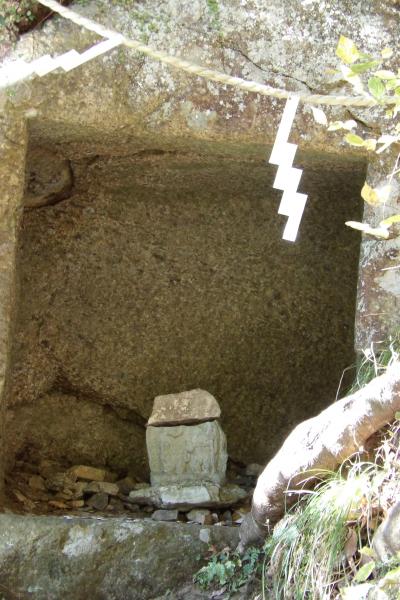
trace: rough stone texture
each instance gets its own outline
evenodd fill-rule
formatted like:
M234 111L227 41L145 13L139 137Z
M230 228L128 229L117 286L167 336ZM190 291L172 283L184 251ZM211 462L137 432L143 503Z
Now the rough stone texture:
M109 495L114 496L118 495L119 491L119 487L115 483L103 482L93 482L85 487L85 492L95 492L93 493L103 492Z
M339 36L344 32L365 51L377 56L384 46L397 47L399 7L391 0L332 0L328 3L271 0L266 7L264 0L253 0L245 4L240 0L218 0L218 18L203 0L184 4L173 0L158 2L143 0L134 11L116 5L110 0L95 0L73 8L136 39L146 39L149 45L232 74L295 91L308 92L350 92L349 87L329 78L327 70L338 65L335 50ZM56 123L65 133L73 123L79 138L81 126L91 124L98 132L113 131L116 140L145 132L158 136L158 140L173 134L191 144L203 139L265 143L266 138L273 139L284 102L249 93L194 77L125 49L116 50L69 73L52 74L29 85L16 86L10 101L41 120L51 121L52 134L56 134ZM46 23L43 32L38 29L25 36L7 60L17 57L34 58L49 53L58 54L71 49L82 50L99 38L64 20L57 18ZM293 134L294 141L316 148L346 146L342 141L342 131L333 135L314 123L309 106L300 107ZM364 123L373 127L383 120L384 110L354 110L350 112L360 118L360 132ZM349 110L340 107L326 110L333 119L348 119Z
M0 103L30 118L30 154L40 147L70 162L74 177L73 196L54 205L31 209L24 215L19 260L21 290L9 390L9 458L33 447L50 456L55 448L54 428L62 441L60 452L82 454L73 459L144 468L144 424L150 414L152 397L201 386L219 398L231 456L240 461L266 463L293 425L322 409L335 395L342 369L352 362L354 294L359 236L343 226L345 220L359 220L357 201L364 177L362 153L352 162L341 132L331 134L313 121L308 105L299 109L290 139L312 153L296 157L296 164L305 168L301 187L310 197L297 244L282 243L281 234L285 219L276 215L280 194L271 188L276 169L264 164L282 112L283 103L194 78L124 49L119 49L68 74L56 73L0 94ZM376 54L385 46L397 47L398 7L390 1L268 2L220 1L217 23L206 2L179 3L144 0L133 13L99 0L77 9L134 37L148 39L150 44L228 72L297 91L351 91L326 80L326 69L337 65L334 49L341 32L354 39L364 51ZM29 59L86 47L98 38L59 18L23 37L13 55ZM358 134L382 127L384 110L327 109L330 119L359 118ZM90 446L86 415L96 423L110 419ZM16 173L13 161L3 155L0 162L5 174ZM42 422L50 423L51 414L55 420L48 433Z
M161 485L182 484L201 481L222 484L225 480L227 457L226 437L219 423L214 421L188 426L183 425L171 427L148 427L146 431L146 443L150 469L151 482L153 486Z
M220 418L221 413L220 408L216 400L211 394L204 390L197 389L174 394L170 394L162 396L157 396L154 400L152 412L148 421L148 425L155 426L178 425L185 425L197 423Z
M211 517L211 512L207 509L193 509L187 513L186 516L189 521L191 521L199 523L199 524L203 524L206 518Z
M5 412L10 360L11 336L14 330L13 323L15 316L16 292L16 260L17 234L24 183L23 177L27 144L26 124L19 116L10 112L0 114L0 278L0 497L3 490L4 449L6 444L5 435Z
M220 487L208 484L200 485L185 486L181 485L160 487L161 506L168 508L189 508L193 506L201 507L220 508L229 507L246 497L247 493L242 489L235 485L228 485Z
M373 548L380 562L386 562L395 556L400 550L400 501L397 501L388 512L388 514L375 533L373 540Z
M227 527L212 527L155 522L151 520L137 521L127 519L109 518L105 520L86 518L21 517L10 515L0 515L0 569L1 591L5 595L7 590L20 598L33 597L37 600L85 600L89 598L95 600L149 600L170 591L174 598L180 597L178 591L180 587L191 582L193 575L199 568L198 556L206 552L208 545L200 540L200 531L208 532L210 543L221 549L226 546L236 547L238 539L238 529Z
M230 456L244 462L266 462L294 424L320 409L334 397L342 369L352 362L353 315L357 268L358 236L342 225L346 219L359 219L357 194L363 180L363 166L331 157L305 156L298 163L305 167L302 186L311 195L297 244L289 244L280 240L284 219L276 214L280 194L271 190L275 169L264 164L265 149L258 149L254 157L218 157L218 146L208 145L209 157L161 150L145 151L139 141L135 147L99 149L114 155L87 159L82 154L96 152L96 145L66 144L62 147L67 157L74 158L75 195L69 200L25 213L20 240L19 268L21 293L13 350L12 387L8 396L9 457L32 447L51 458L61 454L74 462L125 468L142 474L146 462L144 425L151 411L152 400L160 391L183 390L196 386L208 389L220 402Z
M395 567L388 572L378 580L370 580L366 583L358 585L342 588L341 593L341 600L398 600L400 596L400 569Z
M98 469L90 466L84 465L78 465L73 467L68 471L78 479L81 479L91 481L104 482L106 478L106 471L103 469Z
M161 509L154 511L154 513L152 513L151 518L156 521L176 521L178 517L178 510L174 509L167 510Z
M129 493L129 498L133 503L141 505L159 507L167 509L174 509L174 508L190 510L193 506L198 507L222 508L229 507L247 497L247 492L237 485L229 484L221 487L217 485L208 483L186 484L181 484L155 487L151 487L144 489L134 490Z
M72 194L73 182L72 172L70 162L61 156L57 156L57 153L48 151L42 148L37 148L29 154L25 171L25 192L23 202L25 207L30 208L37 208L41 206L51 205L66 199Z
M370 347L371 343L387 340L390 335L395 335L399 332L400 324L400 270L399 266L400 246L400 228L398 224L391 228L391 234L389 240L380 240L366 236L362 239L359 271L355 337L357 350L361 351L366 348ZM398 147L379 155L375 155L368 165L367 181L371 187L378 188L387 185L387 179L393 171L398 153ZM400 212L400 181L394 177L391 182L392 192L385 206L373 207L365 204L364 215L364 220L374 226L378 226L381 220Z
M112 408L68 394L53 393L38 397L33 397L24 404L8 408L6 419L8 433L7 444L8 467L13 456L27 454L33 458L46 456L66 463L104 466L122 473L132 469L140 477L148 477L148 469L146 456L144 428L129 420L129 412L119 411L118 407Z

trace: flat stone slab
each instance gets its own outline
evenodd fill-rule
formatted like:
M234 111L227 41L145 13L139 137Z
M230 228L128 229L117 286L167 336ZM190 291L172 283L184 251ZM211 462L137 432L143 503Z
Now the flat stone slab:
M219 508L227 508L247 497L247 492L238 486L230 484L220 487L216 485L207 483L200 483L191 485L175 485L154 487L138 490L130 491L129 498L132 503L143 505L148 505L164 509L174 509L189 510L194 507Z
M205 421L218 419L221 415L221 411L217 401L209 392L199 389L173 394L157 396L154 400L153 409L152 413L148 421L148 425L155 426L168 426L201 423Z
M99 519L90 518L39 517L0 514L0 570L1 592L4 597L33 598L37 600L99 600L103 599L148 600L163 596L169 590L172 598L181 598L180 589L190 583L194 574L200 567L197 556L206 553L209 543L221 549L226 546L236 547L239 540L239 528L203 526L199 525L116 518Z
M224 483L227 463L227 446L225 434L217 421L213 421L189 426L183 425L168 427L158 427L148 426L146 432L146 442L151 474L151 486L194 483L205 481L219 485Z
M78 479L83 479L83 480L103 482L105 480L107 472L103 469L93 467L84 465L78 465L71 468L69 472Z

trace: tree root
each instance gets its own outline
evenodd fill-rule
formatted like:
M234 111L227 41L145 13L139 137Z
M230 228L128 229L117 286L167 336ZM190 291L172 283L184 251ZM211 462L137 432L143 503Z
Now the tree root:
M243 550L248 545L260 543L278 520L283 516L286 507L296 500L297 494L287 494L288 489L294 490L304 487L304 478L315 475L316 471L333 470L345 460L361 449L369 437L395 418L395 413L400 410L400 362L396 361L380 376L355 393L332 404L318 415L299 424L287 438L279 451L267 465L258 480L253 496L251 512L241 525L239 550Z

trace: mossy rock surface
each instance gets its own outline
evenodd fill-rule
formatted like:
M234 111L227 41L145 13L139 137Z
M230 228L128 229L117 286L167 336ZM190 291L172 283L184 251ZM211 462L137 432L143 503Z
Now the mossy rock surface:
M0 570L1 592L15 594L21 599L30 598L37 600L122 600L149 600L169 593L175 598L180 597L180 590L191 583L193 575L200 566L198 558L206 552L208 544L200 540L200 536L220 548L227 546L234 547L238 541L238 529L229 527L206 527L176 523L154 522L150 520L46 517L23 517L16 515L0 515Z

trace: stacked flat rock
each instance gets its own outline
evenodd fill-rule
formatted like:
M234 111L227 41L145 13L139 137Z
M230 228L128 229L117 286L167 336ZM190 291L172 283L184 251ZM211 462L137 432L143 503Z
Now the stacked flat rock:
M152 413L148 421L148 426L163 426L186 425L197 424L209 421L217 420L221 415L221 411L217 401L211 394L206 391L199 389L195 389L190 391L185 391L181 393L157 396L154 400Z
M195 506L219 507L227 506L244 497L246 493L236 486L224 486L227 461L227 447L225 435L218 421L221 411L216 399L207 391L196 389L190 391L156 397L146 432L146 440L151 476L151 488L145 490L136 490L130 493L131 500L140 504L145 503L164 508L189 508Z

